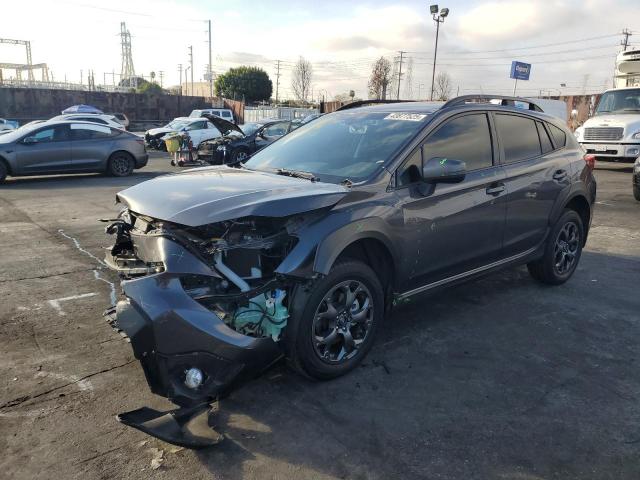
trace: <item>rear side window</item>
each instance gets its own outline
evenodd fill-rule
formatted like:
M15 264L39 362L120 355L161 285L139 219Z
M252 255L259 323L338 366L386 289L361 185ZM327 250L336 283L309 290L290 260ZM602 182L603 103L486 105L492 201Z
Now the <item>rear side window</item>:
M553 146L549 137L549 136L542 123L536 121L536 127L537 125L541 145L543 154L549 153L553 150Z
M496 127L504 152L504 163L511 163L516 162L541 155L541 147L535 120L524 117L514 115L496 114Z
M71 130L71 139L76 141L81 140L90 140L107 138L114 135L114 133L120 133L115 130L113 130L109 127L96 124L95 125L79 124L73 124L70 126Z
M460 116L448 121L438 128L426 141L423 147L423 156L425 161L435 157L461 160L465 162L467 171L476 170L492 166L493 160L492 141L487 116L483 113Z
M566 145L566 136L565 132L561 129L551 124L547 123L550 132L553 138L556 149L564 148Z

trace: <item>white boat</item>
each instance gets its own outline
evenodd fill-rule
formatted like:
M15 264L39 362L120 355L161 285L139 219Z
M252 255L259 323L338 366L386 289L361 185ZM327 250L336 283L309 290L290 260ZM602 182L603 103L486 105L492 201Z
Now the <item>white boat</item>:
M618 54L616 58L616 69L614 81L614 88L640 87L640 48L636 48L623 51Z

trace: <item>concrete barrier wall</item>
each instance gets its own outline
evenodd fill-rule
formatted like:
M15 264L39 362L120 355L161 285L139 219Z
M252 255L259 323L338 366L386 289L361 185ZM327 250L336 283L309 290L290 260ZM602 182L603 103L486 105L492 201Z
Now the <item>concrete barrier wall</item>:
M193 109L206 108L212 103L203 97L179 96L166 94L162 95L106 92L15 88L0 88L0 117L18 121L22 124L32 120L50 118L61 113L63 109L76 104L86 104L94 106L106 112L124 112L132 122L164 122L179 116L187 116Z

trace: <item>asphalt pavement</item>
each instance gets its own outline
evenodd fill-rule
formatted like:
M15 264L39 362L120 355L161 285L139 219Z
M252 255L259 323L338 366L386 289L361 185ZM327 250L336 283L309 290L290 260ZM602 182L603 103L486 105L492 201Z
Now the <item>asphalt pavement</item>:
M122 180L96 174L9 179L0 189L0 420L0 477L17 479L50 478L330 479L426 478L431 479L640 479L640 204L632 197L630 165L598 163L598 200L589 241L575 276L564 286L546 287L535 283L522 266L410 302L395 311L386 322L371 353L360 368L345 377L327 383L308 382L281 365L222 400L215 425L227 438L214 448L198 451L178 449L118 423L114 415L146 405L164 410L170 403L151 394L129 346L100 316L118 292L117 278L100 263L109 240L97 219L116 215L115 192L171 170L167 154L153 154L149 166Z

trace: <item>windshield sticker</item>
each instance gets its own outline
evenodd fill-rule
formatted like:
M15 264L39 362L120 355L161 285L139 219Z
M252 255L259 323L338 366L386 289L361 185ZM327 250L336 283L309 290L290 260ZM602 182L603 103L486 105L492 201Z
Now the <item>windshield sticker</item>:
M383 118L386 120L390 120L413 121L418 122L421 121L428 116L424 114L408 113L392 113Z

